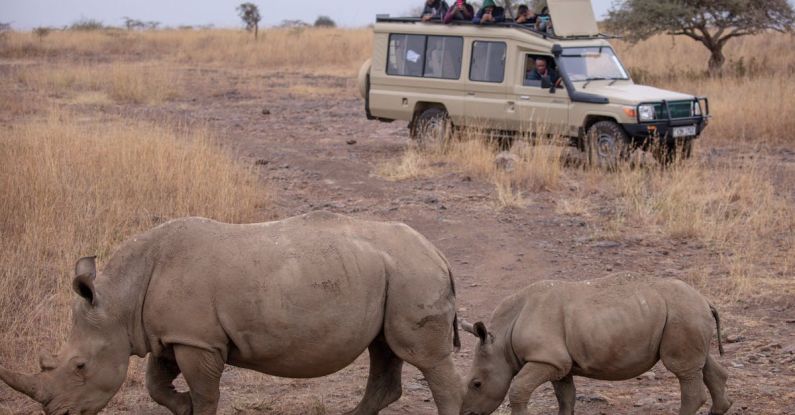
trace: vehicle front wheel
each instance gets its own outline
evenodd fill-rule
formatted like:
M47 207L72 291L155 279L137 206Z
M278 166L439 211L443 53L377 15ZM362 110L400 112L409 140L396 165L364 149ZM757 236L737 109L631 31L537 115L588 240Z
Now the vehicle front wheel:
M599 121L592 125L588 130L584 147L587 154L589 165L610 170L616 169L621 162L629 159L630 151L627 135L621 126L612 121Z
M411 136L421 148L427 148L444 144L448 141L452 132L452 123L448 114L444 109L436 107L426 109L417 115L416 115L411 127Z

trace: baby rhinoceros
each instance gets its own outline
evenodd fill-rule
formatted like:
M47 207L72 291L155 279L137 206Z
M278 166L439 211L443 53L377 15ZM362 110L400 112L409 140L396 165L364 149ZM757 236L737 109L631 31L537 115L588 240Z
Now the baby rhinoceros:
M616 274L604 278L580 282L542 281L531 285L504 300L493 313L488 328L482 322L461 324L463 328L479 337L461 414L466 415L490 414L499 407L508 392L512 415L527 414L527 405L533 391L545 382L552 382L559 405L559 415L574 414L575 390L573 375L603 380L625 380L638 376L652 368L659 359L678 378L681 390L680 415L694 415L706 401L705 383L712 399L711 415L725 414L733 404L726 396L727 371L709 353L711 339L717 324L719 350L722 354L719 315L713 306L696 290L679 280L643 278L625 274Z
M376 413L401 396L401 369L404 361L416 366L426 377L440 415L459 415L463 389L452 360L453 347L458 345L452 274L444 257L430 242L405 224L359 220L321 211L280 221L243 225L225 224L202 218L177 219L128 240L109 259L101 271L96 269L93 258L82 258L77 264L73 288L79 296L74 305L72 333L58 355L41 359L42 372L34 375L19 374L0 368L0 379L41 403L48 415L90 415L101 411L125 380L130 355L149 356L146 378L147 389L154 400L178 415L215 415L219 402L219 383L226 363L281 377L309 378L327 375L344 368L369 348L370 372L363 398L351 414L368 415ZM176 391L172 382L182 372L190 391Z

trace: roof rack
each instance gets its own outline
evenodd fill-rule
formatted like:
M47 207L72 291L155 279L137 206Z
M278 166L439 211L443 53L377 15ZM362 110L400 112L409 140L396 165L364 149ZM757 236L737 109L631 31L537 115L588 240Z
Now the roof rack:
M591 39L621 39L621 36L600 33L592 35L559 36L552 34L535 30L534 28L526 25L517 23L512 19L506 18L505 22L491 23L486 27L495 27L519 29L541 37L545 39L566 40ZM441 23L441 19L433 19L429 22L423 22L421 18L415 17L391 17L387 15L376 15L376 23L403 23L407 24L422 23ZM476 24L468 21L455 20L448 24L463 26L470 26L485 27L482 25Z

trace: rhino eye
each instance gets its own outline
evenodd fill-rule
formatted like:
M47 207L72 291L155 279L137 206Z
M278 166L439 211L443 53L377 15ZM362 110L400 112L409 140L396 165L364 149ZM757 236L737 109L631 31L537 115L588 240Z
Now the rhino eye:
M473 381L472 385L474 389L480 389L482 385L481 381L477 380Z

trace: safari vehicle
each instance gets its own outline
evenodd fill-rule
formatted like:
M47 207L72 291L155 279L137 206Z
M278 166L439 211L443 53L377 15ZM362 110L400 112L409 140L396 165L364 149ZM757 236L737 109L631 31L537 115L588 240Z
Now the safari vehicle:
M590 159L601 164L613 164L637 147L662 149L657 155L668 161L676 156L677 143L681 143L682 156L689 157L694 139L698 137L707 124L709 114L708 99L635 84L608 42L609 36L599 33L590 0L548 0L555 34L537 31L532 27L510 22L480 26L465 22L444 25L438 22L424 23L415 18L394 18L379 16L374 27L373 55L360 70L359 85L368 119L384 121L408 120L411 136L421 141L443 137L455 128L475 126L507 134L554 135L566 137L570 143L591 155ZM541 59L561 77L558 85L528 79L527 74L534 69L536 59Z

